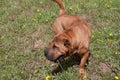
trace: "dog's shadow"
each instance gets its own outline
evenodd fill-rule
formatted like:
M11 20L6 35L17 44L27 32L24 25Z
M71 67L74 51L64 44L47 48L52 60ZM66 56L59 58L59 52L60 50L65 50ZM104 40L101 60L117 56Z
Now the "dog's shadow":
M66 59L68 60L62 61L61 63L57 63L59 64L58 67L57 67L50 72L54 75L63 71L66 71L68 68L73 66L74 65L79 65L81 58L80 60L80 56L79 58L77 54L72 55L70 58Z

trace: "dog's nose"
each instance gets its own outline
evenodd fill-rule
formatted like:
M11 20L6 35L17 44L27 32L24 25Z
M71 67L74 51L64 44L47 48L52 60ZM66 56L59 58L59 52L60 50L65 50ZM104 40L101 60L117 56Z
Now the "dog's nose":
M44 51L44 55L47 56L48 52L47 47Z
M44 52L45 56L47 56L47 49L45 49Z
M44 48L44 54L48 60L53 61L53 56L50 54L49 49L50 48L46 48L45 50Z

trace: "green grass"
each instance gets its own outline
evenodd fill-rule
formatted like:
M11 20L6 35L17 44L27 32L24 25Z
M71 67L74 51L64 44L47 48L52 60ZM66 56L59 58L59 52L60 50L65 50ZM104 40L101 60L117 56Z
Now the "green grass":
M62 64L63 70L64 68L63 72L53 75L49 72L53 69L57 66L57 64L53 65L50 64L54 64L45 58L43 51L45 46L46 47L53 36L53 32L51 29L51 25L55 19L59 10L59 6L54 3L50 0L1 0L0 3L0 80L44 80L47 75L51 75L51 80L78 80L80 79L78 75L77 69L78 65L73 65L69 67L68 66L67 64L71 64L69 60ZM115 80L115 76L118 76L120 79L120 4L119 6L120 0L74 0L76 1L70 0L63 0L66 5L68 15L69 14L74 14L80 16L81 16L87 20L89 24L93 29L93 32L90 45L91 53L94 57L90 59L89 64L86 68L87 72L88 76L87 74L88 79L93 80Z

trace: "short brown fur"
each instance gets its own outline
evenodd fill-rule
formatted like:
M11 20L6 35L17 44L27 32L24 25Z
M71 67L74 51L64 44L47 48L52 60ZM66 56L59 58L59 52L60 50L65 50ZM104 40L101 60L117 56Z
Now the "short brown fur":
M85 65L90 53L89 46L91 34L91 29L88 25L86 21L79 17L74 15L69 15L65 13L65 8L63 2L62 4L62 0L52 0L58 3L60 7L60 11L58 16L54 23L53 24L52 28L56 35L55 35L53 39L50 43L48 48L46 49L45 50L45 55L48 59L52 61L61 60L63 58L69 57L73 55L74 54L78 54L81 59L81 61L79 67L79 72L82 77L85 75L86 75L85 70Z

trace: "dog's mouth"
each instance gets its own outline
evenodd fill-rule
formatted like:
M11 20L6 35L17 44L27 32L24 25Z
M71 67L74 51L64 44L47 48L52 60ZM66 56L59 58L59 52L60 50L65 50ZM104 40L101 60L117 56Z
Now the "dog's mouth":
M54 62L58 62L56 61L62 62L64 59L64 55L60 55L57 59L54 60Z

